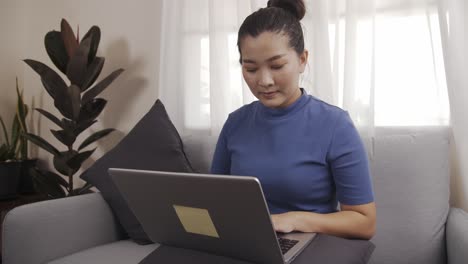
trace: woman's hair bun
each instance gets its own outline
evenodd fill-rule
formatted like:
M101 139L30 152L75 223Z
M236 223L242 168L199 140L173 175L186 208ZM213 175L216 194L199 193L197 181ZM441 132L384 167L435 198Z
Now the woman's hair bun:
M304 17L306 10L305 5L303 0L269 0L267 4L267 7L275 7L284 9L289 12L293 14L298 20L300 20Z

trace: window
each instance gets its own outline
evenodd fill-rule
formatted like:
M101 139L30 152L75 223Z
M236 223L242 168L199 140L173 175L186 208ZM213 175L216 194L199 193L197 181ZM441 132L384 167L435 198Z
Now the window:
M377 126L428 126L447 125L449 121L449 108L437 12L422 1L417 8L404 6L403 2L390 2L389 6L377 10L376 15L357 19L355 25L346 27L346 17L342 14L335 22L328 25L331 76L334 80L337 105L347 110L352 108L352 116L356 124L373 124ZM184 115L184 124L186 128L194 130L213 128L213 124L221 127L228 114L242 105L255 100L242 78L237 47L237 27L234 22L219 25L207 19L214 11L208 12L209 6L206 1L202 1L207 16L200 15L190 18L203 26L194 26L189 18L185 22L183 67L184 105L186 109ZM352 42L347 39L346 29L354 29ZM195 7L193 2L187 1L190 10ZM311 21L303 20L302 23L308 26ZM311 82L306 81L304 87L309 88ZM411 8L412 12L405 12L406 8ZM233 1L228 1L233 6Z

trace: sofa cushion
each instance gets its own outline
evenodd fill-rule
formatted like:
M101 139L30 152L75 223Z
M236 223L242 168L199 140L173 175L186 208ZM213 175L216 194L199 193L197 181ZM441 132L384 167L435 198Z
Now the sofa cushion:
M447 244L448 262L451 264L463 264L467 262L468 258L468 213L458 208L451 208L447 222L446 240Z
M187 156L194 170L201 173L209 173L210 171L211 164L217 142L218 136L202 135L187 135L182 138L184 145L184 149Z
M160 244L139 245L129 240L123 240L103 245L75 253L71 255L49 262L49 264L87 264L91 263L108 264L137 264L143 259L157 248L158 248Z
M134 169L187 172L194 172L186 157L180 137L176 129L170 120L161 101L157 100L153 107L148 112L122 140L111 150L98 160L87 170L80 177L89 182L98 188L101 192L104 199L108 202L127 234L136 242L140 244L146 244L151 242L145 233L143 229L108 174L108 169L112 167Z
M390 131L384 136L376 136L369 148L371 169L374 185L375 199L377 207L377 231L375 236L372 240L377 247L372 257L370 263L391 264L408 263L435 264L446 263L445 240L445 224L449 209L449 135L446 128L435 129L423 128L418 131Z
M316 238L312 241L297 258L290 263L295 264L324 263L342 264L366 264L375 247L372 243L366 240L351 240L322 234L318 234ZM201 251L165 246L161 246L156 250L141 261L139 264L170 263L173 264L198 263L202 264L251 264L251 262L207 253Z

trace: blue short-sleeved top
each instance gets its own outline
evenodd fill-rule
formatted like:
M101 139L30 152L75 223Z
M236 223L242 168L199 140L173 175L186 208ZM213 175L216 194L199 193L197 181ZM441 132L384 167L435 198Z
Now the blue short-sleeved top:
M266 107L257 101L242 107L230 114L220 134L212 162L211 173L218 174L241 175L258 177L261 184L271 214L293 211L305 211L323 213L337 212L337 202L348 205L357 205L373 202L374 198L366 151L360 137L347 112L335 106L330 105L308 94L303 89L301 97L291 105L283 109L274 109Z

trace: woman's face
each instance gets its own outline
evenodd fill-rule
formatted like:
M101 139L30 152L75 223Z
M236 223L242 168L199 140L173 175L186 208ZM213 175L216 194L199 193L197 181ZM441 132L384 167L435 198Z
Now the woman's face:
M304 71L308 54L306 50L300 55L292 48L289 45L289 39L287 35L266 31L255 37L247 35L241 40L242 68L243 76L251 91L256 98L264 105L271 108L284 108L290 105L298 99L301 94L299 87L299 76Z

